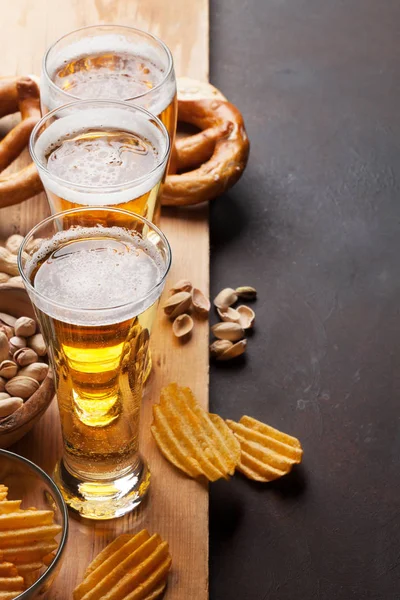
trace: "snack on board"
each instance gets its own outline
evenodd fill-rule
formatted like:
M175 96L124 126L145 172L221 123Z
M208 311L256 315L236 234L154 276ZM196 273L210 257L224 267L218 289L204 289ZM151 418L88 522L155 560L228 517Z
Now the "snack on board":
M49 565L54 557L53 553L58 547L55 537L61 532L62 527L54 523L54 512L50 510L38 510L34 508L21 509L21 500L7 500L8 488L0 483L0 600L12 600L36 581L41 574L43 568Z
M290 472L294 464L301 463L303 451L298 439L271 427L249 416L243 416L238 423L227 418L226 422L240 442L241 450L241 457L237 469L249 478L258 481L267 482L277 479Z
M162 454L173 464L188 475L195 478L203 475L211 481L223 478L227 479L233 474L240 459L240 445L222 418L217 415L206 412L197 402L189 388L180 387L174 382L161 390L160 404L153 406L153 422L151 429L154 438Z
M247 163L249 152L249 143L242 115L236 107L227 101L212 85L185 78L178 81L178 121L194 125L200 129L200 133L176 143L178 170L193 169L189 171L167 176L162 195L162 203L166 205L179 206L192 205L211 200L223 193L235 184L241 176Z
M0 117L19 110L21 114L21 121L15 128L10 131L0 143L0 171L4 170L22 151L28 143L30 134L40 117L40 99L38 84L30 77L22 77L18 78L6 78L0 79ZM10 206L33 196L43 190L35 165L31 162L28 166L15 173L8 175L0 175L0 207Z
M158 534L150 535L147 530L143 530L136 534L123 534L110 543L93 561L86 570L83 582L74 589L73 600L155 600L161 596L166 586L168 574L172 563L168 543L162 540Z

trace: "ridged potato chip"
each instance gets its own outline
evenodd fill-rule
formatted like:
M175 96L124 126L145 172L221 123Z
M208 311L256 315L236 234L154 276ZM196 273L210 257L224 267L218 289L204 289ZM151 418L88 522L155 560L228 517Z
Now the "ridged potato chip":
M172 383L161 390L160 404L153 406L153 422L151 429L154 438L162 454L173 464L188 475L195 478L204 475L208 480L213 481L223 478L227 479L233 474L240 459L240 445L222 418L217 415L206 412L197 402L189 388L184 388Z
M283 476L291 471L293 465L301 462L303 451L299 440L249 416L243 416L239 422L225 420L234 433L240 443L241 451L241 457L237 469L249 478L257 481L266 482L272 481Z
M168 543L163 541L158 534L150 535L146 529L134 535L124 534L118 537L101 552L87 568L83 582L74 591L73 596L74 600L155 600L161 596L166 586L166 581L171 565Z

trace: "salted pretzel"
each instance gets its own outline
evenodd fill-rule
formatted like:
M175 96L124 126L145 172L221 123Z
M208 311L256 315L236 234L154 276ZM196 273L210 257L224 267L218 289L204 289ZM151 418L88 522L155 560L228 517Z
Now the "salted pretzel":
M180 206L196 204L210 200L223 193L239 179L246 165L249 152L249 143L241 114L218 90L209 84L182 77L178 82L178 121L194 125L200 129L199 133L176 141L175 158L178 174L168 175L163 188L162 201L164 205ZM27 144L32 130L40 117L39 87L33 77L12 78L0 78L0 117L19 111L21 112L21 121L0 143L0 173L4 170L20 153ZM34 164L30 163L26 168L6 176L0 174L0 207L16 204L37 194L44 189Z
M194 125L200 129L200 133L176 141L176 161L179 174L168 175L163 189L162 200L163 205L181 206L197 204L214 198L229 189L240 177L246 165L249 153L249 143L242 116L236 107L227 101L225 97L215 88L209 84L181 77L178 81L178 121Z
M0 78L0 117L19 111L21 115L21 121L0 141L0 173L15 160L27 145L33 128L40 118L40 98L38 84L31 77L22 77L18 78ZM35 166L31 164L17 172L6 176L0 174L0 207L11 206L39 193L43 188Z

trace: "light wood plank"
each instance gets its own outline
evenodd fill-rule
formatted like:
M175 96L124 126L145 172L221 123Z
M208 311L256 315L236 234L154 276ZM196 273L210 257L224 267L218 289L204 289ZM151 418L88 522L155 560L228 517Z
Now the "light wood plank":
M205 407L208 403L208 321L197 324L192 340L183 347L173 338L170 325L160 314L153 336L153 354L154 370L144 398L142 422L142 451L150 463L153 476L151 492L146 506L136 514L112 522L92 523L72 517L68 549L62 570L47 597L53 600L70 600L72 590L80 579L88 563L116 534L145 526L151 531L157 531L169 541L173 558L173 569L166 598L170 600L205 600L208 596L208 494L206 486L182 476L161 457L150 435L151 405L158 398L161 386L173 381L190 386ZM130 25L149 30L164 39L174 54L177 74L208 79L208 0L145 0L86 0L82 2L71 0L0 0L2 23L2 43L8 52L2 58L1 75L39 73L43 50L57 38L70 30L84 25L110 22ZM208 292L209 253L208 214L206 207L188 210L171 210L163 214L162 227L171 242L174 258L169 282L185 277L191 279L195 285ZM14 450L30 458L50 472L60 452L61 445L57 410L54 404L40 423ZM4 239L13 232L25 233L48 213L47 203L43 195L17 206L0 211L0 238Z

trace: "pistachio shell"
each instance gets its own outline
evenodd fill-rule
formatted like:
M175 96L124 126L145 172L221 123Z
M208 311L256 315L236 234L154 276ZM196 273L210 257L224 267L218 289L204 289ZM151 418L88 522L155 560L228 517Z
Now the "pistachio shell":
M176 337L181 338L188 335L192 330L194 325L193 320L188 314L182 314L177 317L174 321L172 327L173 332Z
M46 377L48 373L49 369L49 365L46 363L39 362L35 362L26 366L19 370L18 376L25 376L30 377L34 379L39 382L43 381Z
M245 352L247 345L247 339L242 339L237 342L220 355L216 359L222 361L230 360L237 357L241 355Z
M0 418L6 417L10 415L20 408L23 404L22 398L16 397L10 397L10 398L0 401Z
M9 342L6 334L2 331L0 333L0 363L8 358L9 350Z
M238 297L235 291L231 288L225 288L215 297L214 301L214 305L218 308L226 308L231 306L237 301Z
M0 321L2 321L2 322L10 327L14 327L15 323L17 319L14 317L5 313L0 312Z
M236 309L240 316L240 318L239 322L242 328L246 330L252 328L255 320L255 314L253 310L249 307L244 305L241 305Z
M12 254L18 254L19 249L23 241L24 237L22 235L16 234L12 234L7 240L5 246Z
M36 331L36 324L35 320L28 317L21 317L16 320L14 327L16 337L17 336L25 337L29 337L34 335Z
M24 347L18 350L13 354L13 359L18 365L22 367L38 361L38 356L36 352L31 348Z
M172 318L174 318L181 314L185 313L189 308L191 304L191 294L188 292L178 292L167 299L163 306L165 314Z
M238 312L234 309L230 307L226 307L228 308L220 309L218 307L217 311L220 317L223 322L228 322L239 323L240 319L240 316Z
M6 273L0 272L0 284L8 282L11 277L11 276Z
M11 379L6 385L6 391L11 395L17 396L25 399L31 396L39 387L39 382L34 379L30 377L24 376L16 376Z
M210 355L218 359L218 357L231 347L234 346L232 342L228 340L216 340L211 344L209 349L210 351Z
M1 393L5 391L5 387L7 380L3 377L0 376L0 393Z
M235 323L227 322L222 322L214 325L211 329L214 335L219 339L228 340L234 342L239 340L244 337L244 331L239 324Z
M14 336L10 338L9 343L9 349L11 353L12 354L13 354L18 350L27 346L27 341L24 337L18 336Z
M236 288L236 292L239 298L243 299L244 300L253 300L255 299L257 295L257 291L254 287L248 286L243 286Z
M35 351L38 355L39 356L45 356L47 353L47 351L45 343L43 337L41 333L38 333L28 338L27 343L27 345Z
M170 293L175 294L179 292L191 292L193 287L191 282L187 280L183 279L175 283L170 289Z
M0 376L6 379L10 379L14 377L17 374L18 368L17 364L14 361L10 360L5 360L0 363ZM6 389L7 385L6 383L5 387Z
M205 296L201 290L197 288L193 288L192 293L192 303L195 311L202 315L206 315L209 313L211 304L209 299Z

